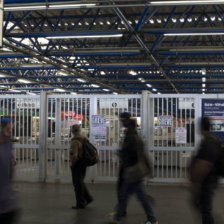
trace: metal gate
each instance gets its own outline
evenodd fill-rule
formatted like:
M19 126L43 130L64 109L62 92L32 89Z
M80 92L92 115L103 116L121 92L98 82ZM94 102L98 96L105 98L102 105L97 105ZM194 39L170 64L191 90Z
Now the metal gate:
M73 124L80 124L82 129L82 134L90 139L91 142L96 145L96 146L99 151L99 163L94 167L89 168L87 172L87 179L92 181L109 180L116 180L119 163L117 153L119 148L123 132L119 120L120 113L127 111L140 122L141 114L141 96L121 96L110 96L106 95L94 96L84 96L78 95L74 96L66 95L47 95L47 116L45 120L47 124L46 131L47 139L46 148L47 146L46 159L46 175L47 179L70 179L71 177L69 162L69 157L70 141L71 137L70 128ZM91 130L91 123L92 115L106 115L106 140L102 142L100 141L94 140Z
M39 119L40 100L40 96L27 96L16 95L12 96L0 96L0 120L4 117L10 117L13 122L12 139L16 141L13 146L15 150L14 151L15 158L17 162L15 175L17 179L30 180L38 180L39 176L40 169L39 150L39 124L38 117Z

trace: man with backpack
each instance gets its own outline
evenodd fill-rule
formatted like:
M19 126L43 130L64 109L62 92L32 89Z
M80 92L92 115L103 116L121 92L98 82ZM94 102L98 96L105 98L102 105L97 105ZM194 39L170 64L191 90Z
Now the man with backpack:
M86 145L87 139L81 135L81 130L79 125L74 125L71 127L71 131L74 137L71 140L70 157L71 165L72 179L76 197L76 206L71 207L74 209L81 209L85 208L88 204L92 202L93 200L92 196L89 193L85 185L84 180L86 173L86 167L91 164L87 163L89 162L88 157L86 160L87 153L85 152L86 148L84 146Z
M216 189L218 181L218 174L217 165L221 150L220 146L221 146L220 142L214 137L210 131L210 120L206 117L202 117L200 123L202 138L201 143L195 157L193 158L190 169L190 178L192 185L192 190L191 188L193 199L193 203L195 207L199 210L202 216L202 224L214 224L214 219L212 213L212 202L214 194L214 190Z

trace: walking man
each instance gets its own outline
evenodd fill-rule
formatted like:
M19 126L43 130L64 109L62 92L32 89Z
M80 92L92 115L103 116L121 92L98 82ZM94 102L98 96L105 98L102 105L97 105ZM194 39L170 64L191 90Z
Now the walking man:
M212 204L215 188L216 190L218 178L215 164L216 164L220 151L220 142L211 134L210 129L210 123L209 118L203 117L200 122L200 125L202 137L201 143L198 151L196 155L192 161L190 172L190 178L192 185L192 193L194 206L198 209L201 214L202 218L202 224L214 224L214 219L212 213Z
M119 190L119 199L116 213L114 219L111 223L121 223L121 218L125 213L129 196L134 193L136 194L144 209L146 213L147 217L146 224L159 224L156 218L149 202L143 180L134 183L130 183L124 178L124 174L122 178L121 186ZM144 150L142 141L140 142L140 138L137 133L136 121L130 119L130 115L126 113L122 113L120 117L124 127L128 128L127 129L122 148L120 154L121 165L121 169L125 172L126 168L134 166L138 161L138 150Z
M92 202L93 200L92 196L89 193L85 185L84 180L86 173L86 167L83 163L83 153L84 155L83 148L83 144L84 138L81 134L81 130L79 125L74 125L71 127L71 131L73 135L71 142L70 157L71 165L72 179L75 193L76 197L76 206L71 207L74 209L81 209L85 208L88 204Z

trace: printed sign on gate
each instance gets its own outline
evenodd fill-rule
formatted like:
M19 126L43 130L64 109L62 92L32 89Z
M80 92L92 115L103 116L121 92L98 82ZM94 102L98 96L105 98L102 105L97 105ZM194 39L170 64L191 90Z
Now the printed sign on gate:
M169 116L167 115L165 116L159 116L158 119L158 126L168 127L172 127L173 125L173 116Z
M92 133L95 141L106 141L106 116L104 115L92 115L91 130Z

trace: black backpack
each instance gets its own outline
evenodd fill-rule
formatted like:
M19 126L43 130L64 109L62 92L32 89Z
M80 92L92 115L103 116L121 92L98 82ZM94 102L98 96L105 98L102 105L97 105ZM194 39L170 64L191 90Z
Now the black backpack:
M96 148L93 144L91 144L87 138L84 138L82 142L83 146L83 155L82 160L84 165L87 166L92 166L99 162L98 153L98 152Z
M219 153L216 163L216 171L218 172L216 172L218 176L223 177L224 177L224 142L220 142Z

